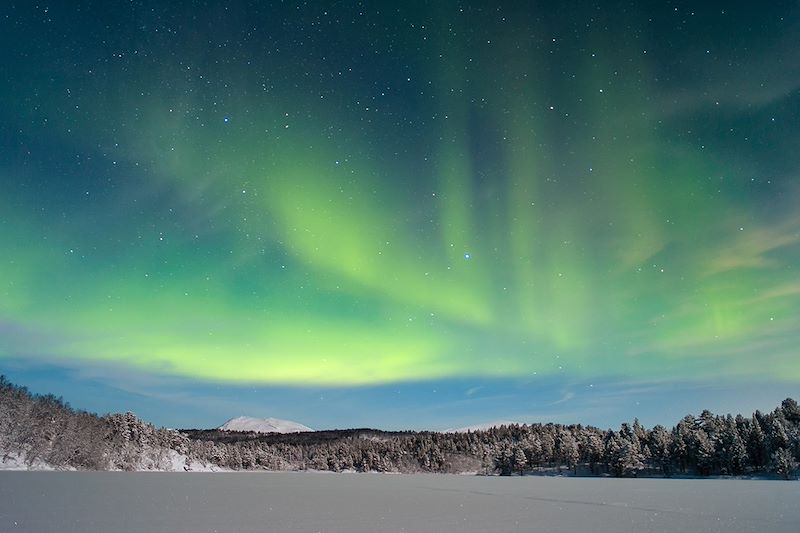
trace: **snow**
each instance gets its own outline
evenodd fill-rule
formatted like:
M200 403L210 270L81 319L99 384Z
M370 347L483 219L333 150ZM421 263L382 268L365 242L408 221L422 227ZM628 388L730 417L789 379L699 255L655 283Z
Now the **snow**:
M168 450L168 461L169 459L168 467L170 471L177 472L184 471L188 469L187 460L187 456L180 453L174 450Z
M25 458L15 453L8 453L0 457L0 470L10 470L14 471L21 470L28 470L28 465L25 464L24 459Z
M145 457L135 466L135 471L140 472L233 472L229 469L220 467L216 465L203 463L195 460L191 460L185 455L171 449L166 451L166 459L156 463ZM4 452L0 449L0 471L46 471L63 470L76 471L74 467L61 467L57 468L39 459L34 460L31 465L27 465L25 454L10 452Z
M138 533L143 531L260 533L266 531L348 533L404 531L447 533L546 531L560 533L706 532L744 533L748 532L797 533L800 529L799 482L785 481L584 478L464 476L452 475L383 475L264 472L179 475L164 473L47 472L0 472L0 531L48 533Z
M51 471L56 469L53 466L39 459L35 459L31 465L27 465L25 454L12 453L5 453L0 450L0 471L23 471L27 470L42 471Z
M274 418L259 418L244 416L240 416L229 420L219 428L220 430L237 431L250 431L260 433L286 433L309 432L314 430L302 424L293 421Z
M208 464L195 460L191 460L185 455L169 448L166 453L166 460L163 460L156 464L148 461L142 461L134 470L138 472L231 472L230 469L220 467L212 464Z
M187 467L183 470L187 472L212 473L217 472L219 473L222 472L228 473L233 472L232 470L225 468L212 464L208 464L196 461L191 461L185 466Z

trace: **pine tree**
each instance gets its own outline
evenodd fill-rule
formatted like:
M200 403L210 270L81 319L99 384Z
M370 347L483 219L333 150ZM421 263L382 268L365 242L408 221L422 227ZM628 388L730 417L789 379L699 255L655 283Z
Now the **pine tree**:
M786 448L781 448L772 453L771 462L770 466L771 470L784 479L790 479L793 471L797 469L798 465L791 453Z
M534 433L529 433L523 440L521 444L527 458L529 466L537 466L541 464L542 446L538 437Z
M584 453L584 460L589 464L590 470L593 474L597 473L597 465L603 461L604 445L601 437L596 432L592 431L586 435L582 449Z
M512 474L514 467L514 453L509 445L507 441L503 441L498 452L495 456L495 467L497 471L499 471L501 476L508 476Z
M612 445L606 449L612 453L610 458L612 467L612 472L618 477L637 476L640 470L644 469L644 465L641 452L633 440L629 440L635 436L631 433L629 438L625 438L622 433L611 438Z
M574 470L577 474L577 467L580 456L577 442L571 432L567 430L562 430L559 435L558 447L559 449L559 461L569 468Z
M785 449L789 447L789 439L782 420L779 416L773 416L771 420L768 439L770 447L770 450L775 451L781 449Z
M697 469L699 474L705 476L713 474L715 463L715 449L712 441L703 429L697 429L694 433L694 437Z
M540 436L541 448L542 463L547 464L552 464L554 459L555 451L555 442L552 436L549 431L544 431L542 435Z
M660 469L665 476L670 475L672 468L672 458L670 453L672 441L670 433L663 426L657 425L652 430L647 440L651 451L652 460L655 466Z
M791 398L786 398L782 403L780 408L782 415L786 421L791 424L796 425L800 424L800 405L798 405L798 402Z
M722 438L724 454L721 458L721 462L726 465L727 473L738 475L744 473L748 460L748 456L745 444L741 438L734 424L723 429L723 434Z
M528 462L525 453L521 447L516 447L513 456L513 469L521 475L522 475L528 466Z
M695 424L695 420L693 416L689 415L683 418L673 429L672 435L671 455L674 463L680 472L686 473L693 459L692 446L692 442Z
M750 463L755 469L759 471L764 469L767 464L768 453L766 437L762 429L761 423L756 415L753 415L750 425L750 433L746 444Z

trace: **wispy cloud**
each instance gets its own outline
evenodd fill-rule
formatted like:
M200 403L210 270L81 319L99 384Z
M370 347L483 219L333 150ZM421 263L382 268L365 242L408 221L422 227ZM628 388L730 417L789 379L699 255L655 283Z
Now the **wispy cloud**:
M550 403L549 405L559 405L565 403L569 401L575 397L575 393L567 389L562 391L560 398Z
M793 213L790 217L777 224L767 226L743 227L731 241L722 243L713 253L708 262L707 269L707 274L715 274L741 268L762 268L780 266L779 259L771 255L780 249L800 243L800 216Z

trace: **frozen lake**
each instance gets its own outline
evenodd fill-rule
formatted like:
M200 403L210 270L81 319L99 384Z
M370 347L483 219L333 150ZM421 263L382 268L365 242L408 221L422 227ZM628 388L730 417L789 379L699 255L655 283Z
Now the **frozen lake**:
M408 475L284 473L103 473L77 472L0 472L0 532L69 533L215 532L220 533L277 532L495 532L518 531L553 532L773 532L800 532L800 482L768 481L512 477L508 478L440 475Z

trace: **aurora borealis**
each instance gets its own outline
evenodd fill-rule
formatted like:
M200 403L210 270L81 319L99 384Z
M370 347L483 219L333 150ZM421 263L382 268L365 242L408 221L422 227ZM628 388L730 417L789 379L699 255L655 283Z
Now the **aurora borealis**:
M509 402L547 402L531 392L541 380L575 396L596 383L762 384L781 398L797 393L800 382L800 154L800 65L795 52L800 30L797 2L749 3L678 2L636 7L627 3L465 2L233 2L84 2L0 5L0 368L100 368L216 389L322 390L369 410L377 390L466 386L471 399L487 383L525 382ZM79 388L84 370L66 376ZM469 418L465 409L440 423Z

